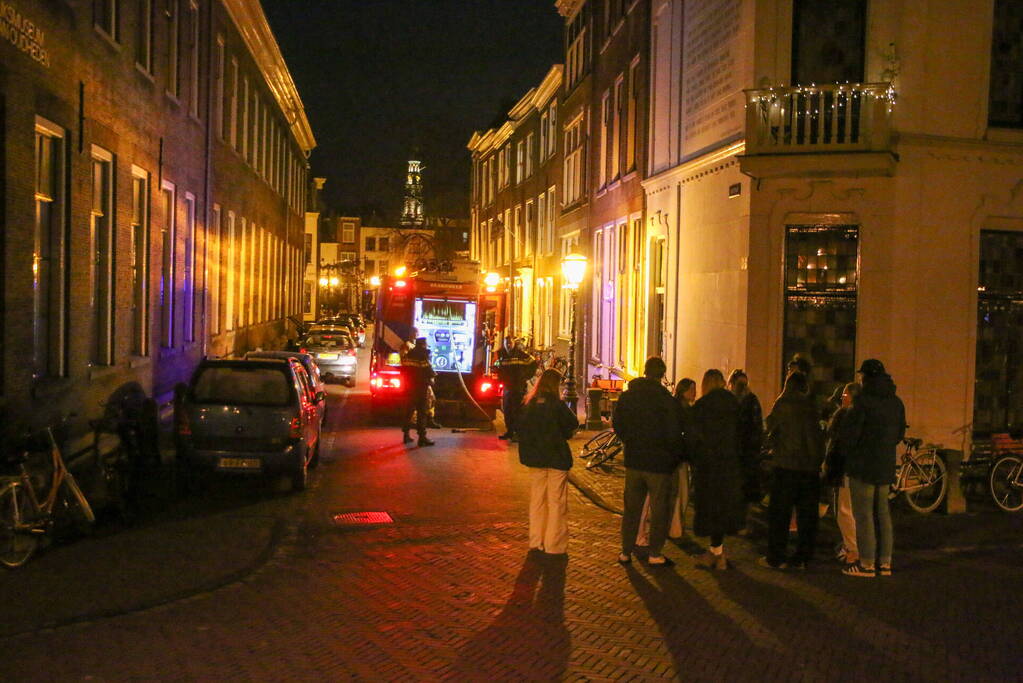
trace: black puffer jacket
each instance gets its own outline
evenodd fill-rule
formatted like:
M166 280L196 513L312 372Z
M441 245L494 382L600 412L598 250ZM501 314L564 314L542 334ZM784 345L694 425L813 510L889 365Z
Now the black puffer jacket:
M619 398L612 420L613 428L624 444L624 463L626 468L656 473L672 473L680 462L683 446L679 406L668 390L657 380L644 377L631 380L626 391Z
M775 403L767 419L767 423L774 467L806 472L819 472L824 453L823 435L820 428L816 406L810 397L787 382L784 390Z
M888 374L873 377L864 377L862 392L854 399L853 404L839 425L838 446L846 456L845 471L849 476L871 484L882 485L893 483L895 476L896 448L905 435L906 426L904 405L896 394L896 386Z
M518 433L520 462L527 467L546 468L569 470L572 465L572 454L567 442L578 427L578 420L567 405L556 396L544 394L527 403L519 419Z
M732 393L722 387L711 391L699 399L693 408L698 440L698 445L693 463L694 469L693 480L695 491L693 498L695 505L694 532L697 536L712 536L718 534L734 534L745 526L746 507L743 495L743 474L739 427L739 401Z

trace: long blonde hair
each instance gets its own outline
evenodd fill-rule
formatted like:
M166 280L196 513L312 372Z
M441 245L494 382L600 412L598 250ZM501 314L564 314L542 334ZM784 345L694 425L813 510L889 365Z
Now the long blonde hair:
M559 371L552 369L545 369L529 394L526 399L526 403L530 403L534 401L536 397L542 394L550 394L558 397L560 393L560 385L563 377Z

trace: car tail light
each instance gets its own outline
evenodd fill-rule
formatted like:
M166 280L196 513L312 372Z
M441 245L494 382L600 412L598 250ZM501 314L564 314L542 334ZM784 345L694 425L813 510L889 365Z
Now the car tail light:
M349 349L345 352L350 356L356 356L357 354L356 350L354 349Z
M307 349L305 348L300 348L300 350L299 352L304 354L307 353Z
M302 438L302 421L300 417L295 417L291 419L289 427L289 437L295 439Z

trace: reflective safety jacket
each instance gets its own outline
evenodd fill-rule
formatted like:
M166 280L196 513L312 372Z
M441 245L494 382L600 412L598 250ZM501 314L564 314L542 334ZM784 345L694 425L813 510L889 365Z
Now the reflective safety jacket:
M535 375L537 368L537 363L535 359L520 349L508 350L502 347L499 351L495 366L499 378L505 386L507 391L525 393L527 381Z
M416 346L403 356L401 363L406 380L412 393L426 393L436 374L429 360L429 348Z

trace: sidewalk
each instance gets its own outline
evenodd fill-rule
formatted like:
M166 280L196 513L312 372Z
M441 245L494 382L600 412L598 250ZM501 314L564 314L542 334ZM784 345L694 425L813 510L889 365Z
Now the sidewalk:
M4 605L5 620L0 621L0 637L97 619L158 606L217 588L242 578L267 561L285 530L278 518L228 511L212 514L189 514L188 503L178 508L176 518L125 529L116 525L99 527L96 536L58 543L41 550L23 567L5 571L0 586L0 604Z
M1002 512L982 504L973 505L978 511L952 515L937 513L921 515L905 509L897 501L893 501L893 515L896 551L952 553L992 548L1016 547L1023 543L1023 517ZM586 469L583 461L577 457L569 474L569 481L595 504L618 515L622 514L622 503L625 475L622 457L618 455L610 468ZM758 505L752 511L753 534L745 542L753 554L762 553L762 546L766 541L766 510ZM838 532L832 517L826 517L821 524L818 543L821 558L829 557L828 551L838 537ZM582 430L570 442L574 455L578 457L584 443L599 432ZM691 532L693 512L691 508L686 516L687 534Z

